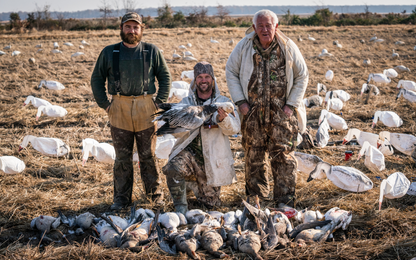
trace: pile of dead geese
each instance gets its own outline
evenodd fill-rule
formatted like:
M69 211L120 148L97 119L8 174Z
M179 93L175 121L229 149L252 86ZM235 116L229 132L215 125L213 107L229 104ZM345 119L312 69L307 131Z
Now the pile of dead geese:
M242 201L244 209L222 213L214 210L206 212L196 209L188 211L185 215L175 212L155 213L151 210L141 208L136 210L136 204L131 208L129 216L124 217L103 214L98 217L88 212L77 216L70 216L58 211L57 217L42 215L31 221L31 228L40 231L41 239L50 242L60 242L54 240L50 234L61 226L65 226L64 236L83 234L85 230L90 229L97 241L107 247L128 249L134 252L140 252L148 247L152 243L158 243L161 250L173 256L180 252L185 253L192 259L201 259L197 252L198 249L204 250L211 255L218 258L225 258L229 256L221 250L228 248L247 254L254 259L261 259L260 250L269 250L294 246L304 246L308 244L323 242L331 238L334 231L340 228L346 230L352 219L352 212L342 210L336 207L331 209L323 215L319 212L306 209L299 211L291 207L271 208L260 209L259 199L255 197L255 206L251 205L248 197L247 201ZM293 222L297 224L294 228Z

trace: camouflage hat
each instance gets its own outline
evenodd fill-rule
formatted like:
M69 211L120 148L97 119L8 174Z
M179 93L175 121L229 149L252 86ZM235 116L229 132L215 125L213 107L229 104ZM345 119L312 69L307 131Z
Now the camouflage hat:
M209 74L214 80L214 75L213 68L211 64L205 61L204 61L197 63L194 67L194 75L195 79L196 79L198 75L203 74Z
M129 12L125 14L122 18L121 24L123 24L128 21L134 21L140 24L142 24L142 20L140 15L134 12Z

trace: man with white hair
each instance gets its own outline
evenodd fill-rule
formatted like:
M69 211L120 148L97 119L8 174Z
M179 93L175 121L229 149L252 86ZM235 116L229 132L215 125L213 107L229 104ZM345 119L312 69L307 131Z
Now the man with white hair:
M293 153L299 129L298 120L294 113L303 110L303 98L308 82L308 70L305 62L296 44L286 36L278 29L278 19L275 13L268 10L261 10L254 15L252 27L255 31L248 34L238 43L228 59L226 66L226 78L229 91L234 102L243 116L241 129L242 133L242 143L245 150L246 191L247 195L257 195L263 199L268 199L269 193L268 175L265 169L265 155L267 150L270 160L274 182L274 199L277 205L281 203L294 207L297 163ZM299 122L304 123L305 116ZM299 124L303 130L303 125Z

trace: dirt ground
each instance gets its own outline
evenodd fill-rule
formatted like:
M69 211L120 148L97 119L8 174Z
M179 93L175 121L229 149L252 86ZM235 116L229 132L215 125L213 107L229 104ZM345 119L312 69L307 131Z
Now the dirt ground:
M25 162L27 168L19 175L0 174L0 259L129 259L133 258L172 259L186 256L168 256L154 244L141 253L106 248L93 242L90 230L81 236L70 235L62 236L67 230L58 231L50 235L57 241L48 245L39 243L39 235L30 229L30 221L41 214L57 216L57 209L69 214L80 214L88 211L97 214L108 211L112 201L112 166L100 163L91 158L85 167L81 166L81 139L93 138L101 142L111 143L108 118L105 112L95 105L90 85L90 77L100 51L106 46L120 41L118 30L80 32L35 32L17 35L0 34L0 49L12 43L12 47L5 56L0 56L0 156L9 155L16 156ZM412 50L416 43L416 27L409 25L391 26L353 27L281 27L282 31L295 41L303 54L309 69L310 78L305 97L315 95L317 82L324 83L330 90L343 89L352 95L342 110L342 117L347 121L349 128L357 128L374 134L384 130L415 135L416 105L404 99L395 100L397 82L402 79L416 81L416 51ZM363 158L357 162L358 146L332 146L321 149L312 149L307 151L334 165L352 166L364 172L374 183L374 189L361 193L353 193L339 189L328 180L318 180L306 183L307 176L299 172L297 186L297 208L302 209L306 207L324 212L333 207L339 207L353 212L353 218L348 230L335 232L334 241L306 247L292 247L260 253L266 259L284 258L289 259L410 259L416 256L416 197L407 195L395 200L384 199L382 210L378 211L379 186L381 181L365 167ZM181 71L192 69L196 62L172 61L172 53L179 45L189 43L193 45L190 50L199 61L206 60L212 64L223 95L228 96L225 75L226 62L235 44L244 37L245 29L236 28L194 29L178 29L146 30L143 40L155 44L164 52L173 80L179 80ZM223 188L221 193L222 207L215 209L224 212L231 209L242 208L240 204L245 195L244 182L244 162L240 136L231 138L232 148L236 155L237 183ZM412 72L401 74L389 84L380 87L380 96L364 105L360 97L360 89L370 73L378 73L397 65L406 65ZM60 138L71 147L71 154L65 158L54 158L43 156L30 146L19 153L18 148L24 136L29 135ZM42 116L39 121L35 121L36 109L32 106L21 107L28 94L43 98L68 110L68 115L61 119L52 119ZM382 179L397 171L403 172L409 179L416 176L414 163L410 157L396 151L392 156L386 156L386 170L379 174ZM372 117L377 109L395 111L403 120L403 127L388 129L380 123L371 130ZM157 208L145 198L145 194L136 167L133 199L141 207ZM67 88L61 91L55 91L44 88L38 90L37 86L42 79L59 81ZM307 109L309 126L316 131L321 108ZM348 131L330 130L331 140L342 140ZM226 253L237 259L250 259L247 255L226 249ZM320 60L317 56L324 47L335 56ZM326 82L324 75L329 68L336 74L332 82ZM54 55L50 53L56 40L64 54ZM355 152L351 161L344 161L344 150L351 150ZM163 211L173 210L171 199L167 196ZM380 43L367 42L375 34L386 41ZM80 50L86 54L71 60L70 55ZM82 50L77 49L83 39L91 44ZM194 198L189 200L191 209L199 207ZM391 59L392 49L401 55L398 59ZM331 43L336 39L344 47L340 49ZM44 51L37 54L35 45L41 44ZM18 49L22 54L13 58L10 53ZM372 64L367 67L363 65L363 59L370 59ZM37 62L31 66L27 60L33 56ZM73 42L74 47L63 46L63 42ZM307 41L308 34L316 38L315 42ZM197 251L201 257L210 257L203 251ZM210 43L210 36L221 43L217 44ZM397 40L405 41L405 45L394 45ZM167 162L161 159L158 166L162 166ZM230 38L234 39L234 45L229 45ZM164 191L168 196L168 189L164 184ZM366 43L360 44L359 39L364 39ZM298 36L303 38L302 42L297 41ZM275 206L270 203L261 206Z

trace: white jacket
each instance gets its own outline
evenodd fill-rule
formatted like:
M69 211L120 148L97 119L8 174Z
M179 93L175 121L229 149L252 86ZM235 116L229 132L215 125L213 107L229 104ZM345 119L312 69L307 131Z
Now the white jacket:
M169 157L169 161L177 155L190 144L195 137L200 133L201 135L206 176L207 178L207 184L213 186L222 186L231 184L237 181L234 166L233 167L234 162L229 140L228 135L232 135L237 134L240 130L240 120L238 116L235 117L230 114L221 122L216 121L218 112L215 112L212 117L212 121L218 124L219 128L204 129L203 126L192 131L189 131L176 142ZM231 100L225 96L221 96L217 85L215 83L216 95L212 103L219 102L231 102ZM196 105L196 99L192 88L189 96L182 99L180 103ZM210 104L211 99L209 99L203 103L205 104ZM238 110L234 109L236 116Z
M303 101L303 97L307 87L309 74L306 64L302 55L295 43L287 37L278 29L276 29L276 34L280 47L285 51L286 65L287 88L286 97L286 104L295 107L298 116L299 128L299 132L303 134L306 129L306 109ZM231 96L234 102L245 100L248 100L248 87L249 81L254 69L253 55L256 53L253 47L253 40L256 32L251 32L244 37L236 46L232 52L226 64L226 75L227 85Z

